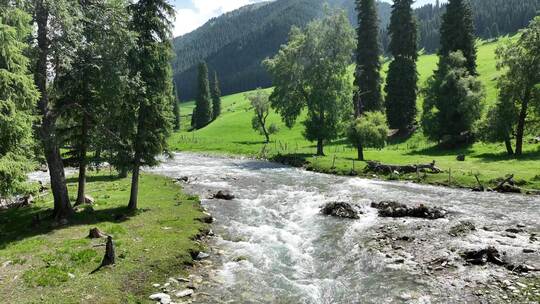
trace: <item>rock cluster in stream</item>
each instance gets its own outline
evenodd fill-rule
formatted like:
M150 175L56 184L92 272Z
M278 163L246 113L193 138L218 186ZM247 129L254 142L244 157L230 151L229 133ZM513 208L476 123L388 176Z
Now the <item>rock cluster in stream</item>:
M406 205L397 202L389 201L384 201L379 203L372 203L371 207L379 210L379 216L386 217L412 217L430 219L437 219L446 217L447 212L441 208L433 207L428 207L422 204L415 207L410 207Z
M358 209L360 208L349 203L343 202L331 202L324 205L321 209L321 214L337 217L353 219L360 219L360 214L364 213Z

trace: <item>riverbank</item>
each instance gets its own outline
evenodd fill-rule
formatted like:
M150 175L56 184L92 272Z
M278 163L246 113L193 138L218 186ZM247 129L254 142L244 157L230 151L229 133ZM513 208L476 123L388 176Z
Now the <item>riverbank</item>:
M216 218L212 226L216 236L209 240L209 256L203 263L211 263L210 268L194 274L201 277L205 283L195 290L198 304L213 304L222 302L245 303L255 299L262 303L382 303L423 302L446 303L536 303L540 298L538 271L522 272L523 267L513 271L507 265L527 265L534 269L540 269L538 237L540 228L537 218L540 206L539 197L492 193L473 193L463 190L395 182L385 182L309 172L274 163L243 158L207 156L196 153L178 153L150 171L170 177L185 176L188 181L184 186L186 192L200 196L204 207ZM438 219L381 217L371 203L396 200L411 207L421 205L446 210L446 217ZM358 219L350 220L321 215L320 207L330 202L349 202L361 211ZM490 263L475 265L462 256L465 252L481 250L493 247L502 255L504 265ZM232 200L210 199L215 192L227 190L236 197Z
M143 173L140 184L140 212L126 216L126 207L129 196L129 179L119 179L102 174L88 176L88 193L96 202L79 210L66 226L56 227L45 219L52 204L51 194L39 199L29 207L0 212L0 298L3 302L38 303L151 303L148 296L159 291L153 284L166 282L170 278L188 277L186 265L193 264L192 254L203 249L203 245L196 238L208 229L207 225L198 220L204 216L198 197L185 194L173 179ZM105 239L88 239L89 230L95 227L113 237L116 253L116 266L103 269L94 274L90 274L100 263L103 256ZM69 188L72 195L76 193L76 180L69 179Z

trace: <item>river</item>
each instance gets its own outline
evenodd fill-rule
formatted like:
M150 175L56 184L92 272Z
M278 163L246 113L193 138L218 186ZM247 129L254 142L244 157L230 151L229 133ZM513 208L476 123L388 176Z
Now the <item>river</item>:
M405 183L379 181L319 174L263 161L180 153L150 171L175 178L188 176L190 181L185 187L186 191L201 196L203 206L216 218L212 228L217 235L208 242L216 254L211 254L213 265L212 283L204 287L205 297L198 298L197 303L469 303L490 303L513 301L503 289L524 278L496 265L468 266L459 254L466 250L481 249L494 245L511 263L524 263L538 267L540 263L540 244L534 237L540 230L540 199L536 197L490 193L473 193L469 191ZM381 218L369 204L385 200L394 200L410 205L422 204L441 207L450 212L446 218L435 220L404 218ZM359 204L364 213L358 221L322 216L319 212L321 205L335 200ZM464 221L470 221L476 226L476 230L457 237L449 235L450 228ZM229 190L237 196L233 201L211 200L209 196L219 190ZM504 231L510 228L521 230L515 233Z

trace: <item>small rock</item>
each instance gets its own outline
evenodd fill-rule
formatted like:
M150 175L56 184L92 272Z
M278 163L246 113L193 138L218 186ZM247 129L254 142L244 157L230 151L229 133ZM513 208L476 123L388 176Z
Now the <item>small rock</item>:
M72 279L76 278L75 277L75 275L71 273L68 273L68 277Z
M533 253L536 251L532 249L525 248L524 250L523 248L523 253Z
M214 199L231 200L235 199L235 197L230 191L226 190L219 190L213 197Z
M5 268L11 265L13 263L11 262L13 261L9 260L7 261L2 264L2 268Z
M185 176L177 178L177 181L186 183L189 182L189 178L188 176Z
M154 288L158 288L162 285L156 283L152 285Z
M171 297L170 299L170 295L163 293L158 293L154 294L149 297L151 299L149 300L160 301L163 303L163 299L168 299L170 304Z
M177 279L179 282L183 282L186 283L190 282L190 280L186 278L182 277L178 277Z
M519 233L524 232L523 229L513 228L509 228L505 230L507 232L516 234Z
M516 235L514 234L508 233L503 235L506 237L515 239L516 237Z
M211 256L208 254L203 252L199 252L196 258L197 260L201 260L209 258Z
M171 277L171 278L168 279L168 283L171 284L178 285L179 283L179 281Z
M184 289L186 290L179 291L175 293L175 297L180 298L189 297L187 296L192 296L194 293L195 292L191 289Z
M475 224L469 221L461 221L460 223L455 226L451 228L449 233L450 235L455 237L459 236L464 235L471 232L472 231L476 230Z

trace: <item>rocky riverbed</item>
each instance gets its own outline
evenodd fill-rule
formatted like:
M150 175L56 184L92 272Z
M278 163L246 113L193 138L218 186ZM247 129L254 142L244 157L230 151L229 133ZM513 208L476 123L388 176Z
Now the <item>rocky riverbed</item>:
M215 236L208 238L209 250L195 264L191 277L169 282L177 287L162 290L168 279L156 283L156 293L166 291L170 302L215 303L537 303L540 298L540 197L488 193L473 193L468 191L411 184L385 182L318 174L275 164L245 159L222 158L180 153L152 172L179 179L187 191L202 196L203 205L214 218L213 229ZM338 212L321 213L325 205L337 201ZM220 191L231 195L216 195ZM394 201L391 205L379 205Z

